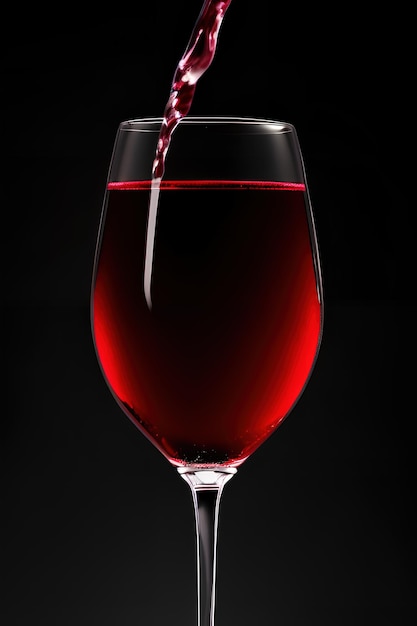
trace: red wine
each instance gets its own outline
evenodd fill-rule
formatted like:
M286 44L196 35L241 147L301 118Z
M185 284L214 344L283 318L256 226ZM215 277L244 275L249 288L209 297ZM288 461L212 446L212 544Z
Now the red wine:
M153 178L157 180L163 178L166 154L168 150L172 134L182 118L187 115L191 107L197 83L200 78L212 63L216 49L218 35L223 18L232 0L205 0L199 16L194 27L186 49L178 65L174 75L168 100L166 104L155 158L153 166Z
M93 328L97 352L105 378L123 410L172 463L179 465L237 465L246 459L279 425L288 414L303 390L315 360L321 333L321 310L306 208L304 184L216 181L163 181L161 185L155 242L152 282L152 310L146 304L143 281L150 182L109 183L106 212L97 256L93 295Z

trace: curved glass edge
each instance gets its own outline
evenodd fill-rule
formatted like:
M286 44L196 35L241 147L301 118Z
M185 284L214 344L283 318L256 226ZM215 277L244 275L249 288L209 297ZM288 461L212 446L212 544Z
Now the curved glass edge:
M183 126L208 125L216 125L245 126L252 127L258 131L262 129L269 134L272 130L278 133L296 132L294 126L287 122L269 119L246 117L224 116L195 116L189 115L180 120L179 124ZM163 117L150 117L148 118L135 118L121 122L118 129L122 131L143 132L159 132L161 126L163 122Z

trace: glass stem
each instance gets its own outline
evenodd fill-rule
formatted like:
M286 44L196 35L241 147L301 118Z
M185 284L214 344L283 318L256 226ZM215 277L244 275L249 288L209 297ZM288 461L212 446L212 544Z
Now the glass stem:
M198 626L214 626L216 565L216 554L220 500L223 488L236 472L236 468L230 468L210 470L198 470L186 468L178 468L180 475L190 485L194 504L196 527L197 551L197 594Z

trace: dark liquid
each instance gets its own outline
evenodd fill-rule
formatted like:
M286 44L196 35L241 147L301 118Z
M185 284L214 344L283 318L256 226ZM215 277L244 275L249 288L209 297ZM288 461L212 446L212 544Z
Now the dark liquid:
M147 306L143 285L149 189L135 189L135 183L114 183L115 189L109 189L107 209L97 260L93 299L93 320L96 349L108 384L130 418L174 464L238 464L247 458L277 427L290 411L306 383L314 362L320 338L321 316L303 188L299 185L259 189L249 183L241 190L223 183L194 183L195 189L180 188L182 184L165 181L160 193L152 281L152 310Z

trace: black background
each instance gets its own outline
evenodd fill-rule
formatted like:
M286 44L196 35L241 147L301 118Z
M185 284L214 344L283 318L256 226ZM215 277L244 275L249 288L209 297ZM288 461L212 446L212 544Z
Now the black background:
M378 5L378 12L349 4L286 7L274 1L234 0L225 18L214 63L198 86L192 114L234 114L285 120L296 125L304 155L315 214L323 266L326 306L324 338L316 369L303 397L279 431L248 460L225 490L220 522L217 626L268 624L292 625L415 624L416 604L413 420L415 293L415 246L413 172L412 15L400 5ZM108 165L118 122L128 118L162 114L174 71L200 9L198 0L167 4L98 6L89 14L85 7L11 8L2 28L6 43L2 66L2 252L2 346L3 362L2 459L3 623L9 626L40 623L46 626L195 624L194 526L190 493L167 462L119 411L103 381L95 358L89 324L89 293L95 241Z

